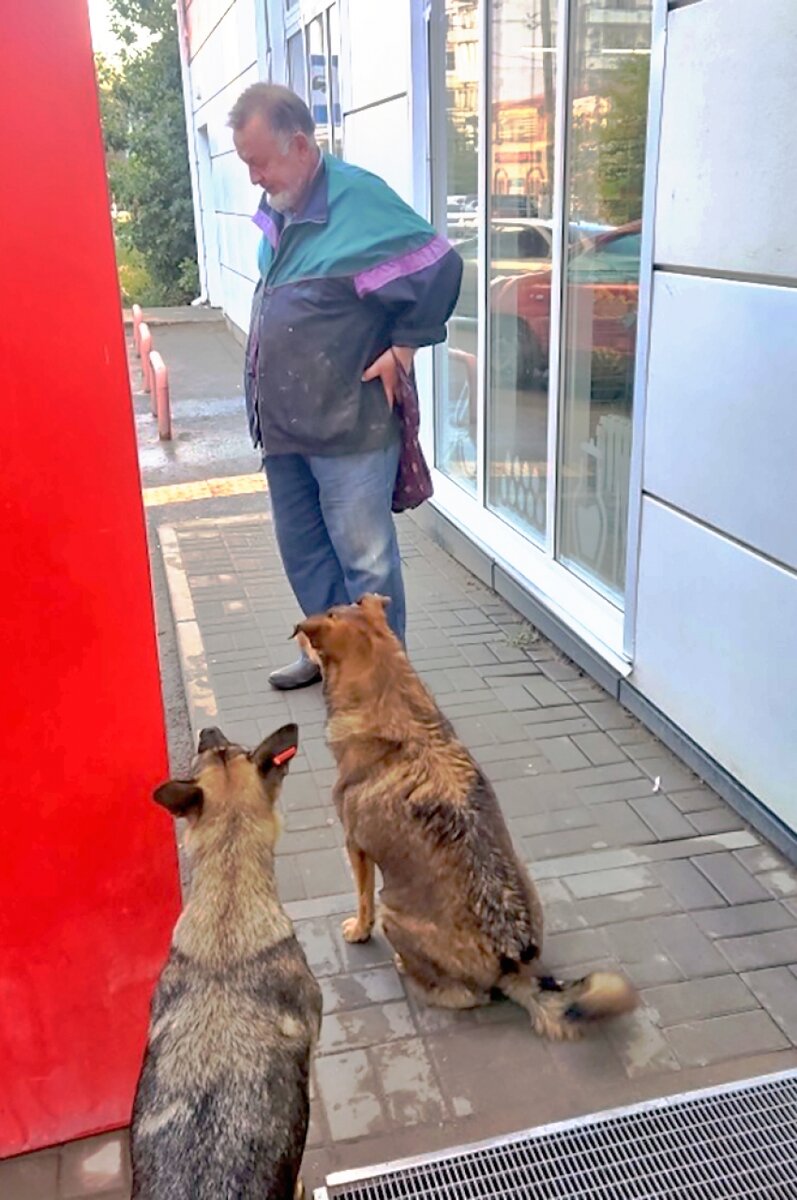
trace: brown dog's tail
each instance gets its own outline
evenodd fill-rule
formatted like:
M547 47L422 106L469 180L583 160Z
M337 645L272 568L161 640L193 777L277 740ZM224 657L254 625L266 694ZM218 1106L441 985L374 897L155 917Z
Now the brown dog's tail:
M588 1023L629 1013L637 1007L639 1000L636 990L621 974L611 971L597 971L577 981L563 982L550 977L527 974L503 977L498 987L501 991L529 1012L535 1033L553 1040L572 1040L579 1037Z

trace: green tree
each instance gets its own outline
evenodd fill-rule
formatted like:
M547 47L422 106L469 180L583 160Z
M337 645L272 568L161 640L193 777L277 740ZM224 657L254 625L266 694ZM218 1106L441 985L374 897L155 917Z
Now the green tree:
M168 0L111 0L111 24L123 48L118 67L98 57L97 72L110 190L118 215L116 231L124 298L151 304L171 304L189 302L197 293L196 245L183 102L178 39L173 4ZM130 296L126 284L133 272L143 295Z
M615 71L608 93L609 108L598 134L597 184L604 220L616 225L624 225L641 217L644 176L649 76L649 55L641 54L627 57Z
M447 167L447 189L449 194L476 195L478 191L478 155L475 118L466 118L457 125L448 112L447 117L447 129L446 142L448 154Z

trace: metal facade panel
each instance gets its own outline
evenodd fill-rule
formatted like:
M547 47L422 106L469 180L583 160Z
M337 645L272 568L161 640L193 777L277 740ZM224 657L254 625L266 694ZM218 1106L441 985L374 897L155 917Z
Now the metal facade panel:
M794 65L797 60L797 4L792 0L768 0L754 4L747 0L705 0L670 12L669 21L657 200L656 261L661 263L745 274L797 277L797 227L790 198L797 194L797 155L789 150L797 141L797 107L794 102Z
M794 787L795 696L797 689L797 575L648 497L643 504L636 656L632 684L790 827L797 827L797 794Z
M795 467L797 424L797 289L710 279L658 272L655 277L650 348L643 489L797 571L797 474Z

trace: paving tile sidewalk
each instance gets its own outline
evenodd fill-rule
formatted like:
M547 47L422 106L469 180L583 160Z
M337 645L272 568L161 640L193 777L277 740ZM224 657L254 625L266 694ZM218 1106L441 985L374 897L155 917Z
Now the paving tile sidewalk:
M431 542L410 517L399 520L410 616L408 646L413 662L494 784L517 846L541 889L547 916L546 962L567 976L601 964L620 964L642 991L644 1005L634 1017L572 1045L549 1045L531 1036L524 1012L507 1003L465 1014L422 1007L394 971L385 942L349 947L340 936L340 917L352 910L351 880L329 791L335 773L325 739L320 689L276 694L267 685L268 670L287 661L294 649L287 640L297 612L278 559L269 514L183 522L161 530L193 726L217 721L229 736L251 744L287 718L301 726L301 752L284 791L285 829L278 859L279 888L324 991L325 1019L313 1081L312 1121L306 1161L307 1183L318 1187L327 1172L417 1153L642 1099L797 1065L797 873L720 799L506 604Z
M287 636L298 614L276 552L266 499L263 513L234 514L240 501L231 485L227 517L180 521L159 530L194 734L209 721L249 744L290 718L301 726L301 750L284 789L285 829L277 856L280 892L323 988L325 1017L313 1078L311 1126L304 1173L307 1186L319 1187L327 1173L453 1146L589 1112L797 1065L797 872L635 720L405 517L399 521L408 593L409 650L414 663L495 785L514 840L540 888L548 920L545 958L552 969L570 976L600 964L619 964L641 989L644 1005L634 1017L572 1045L550 1045L532 1036L524 1012L507 1002L467 1014L423 1008L395 972L385 942L349 947L340 936L340 918L353 910L351 880L330 795L334 772L325 740L321 690L278 695L269 688L266 674L294 652ZM117 1200L130 1195L124 1134L113 1134L0 1164L2 1200L59 1200L88 1195Z

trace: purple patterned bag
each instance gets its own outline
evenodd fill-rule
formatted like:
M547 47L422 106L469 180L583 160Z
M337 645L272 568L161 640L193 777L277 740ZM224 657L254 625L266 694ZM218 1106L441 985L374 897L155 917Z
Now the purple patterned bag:
M416 508L434 494L431 474L419 441L420 413L417 391L413 377L408 375L394 353L397 370L397 382L394 400L394 409L399 419L401 430L401 447L399 463L392 501L392 512L397 513Z

